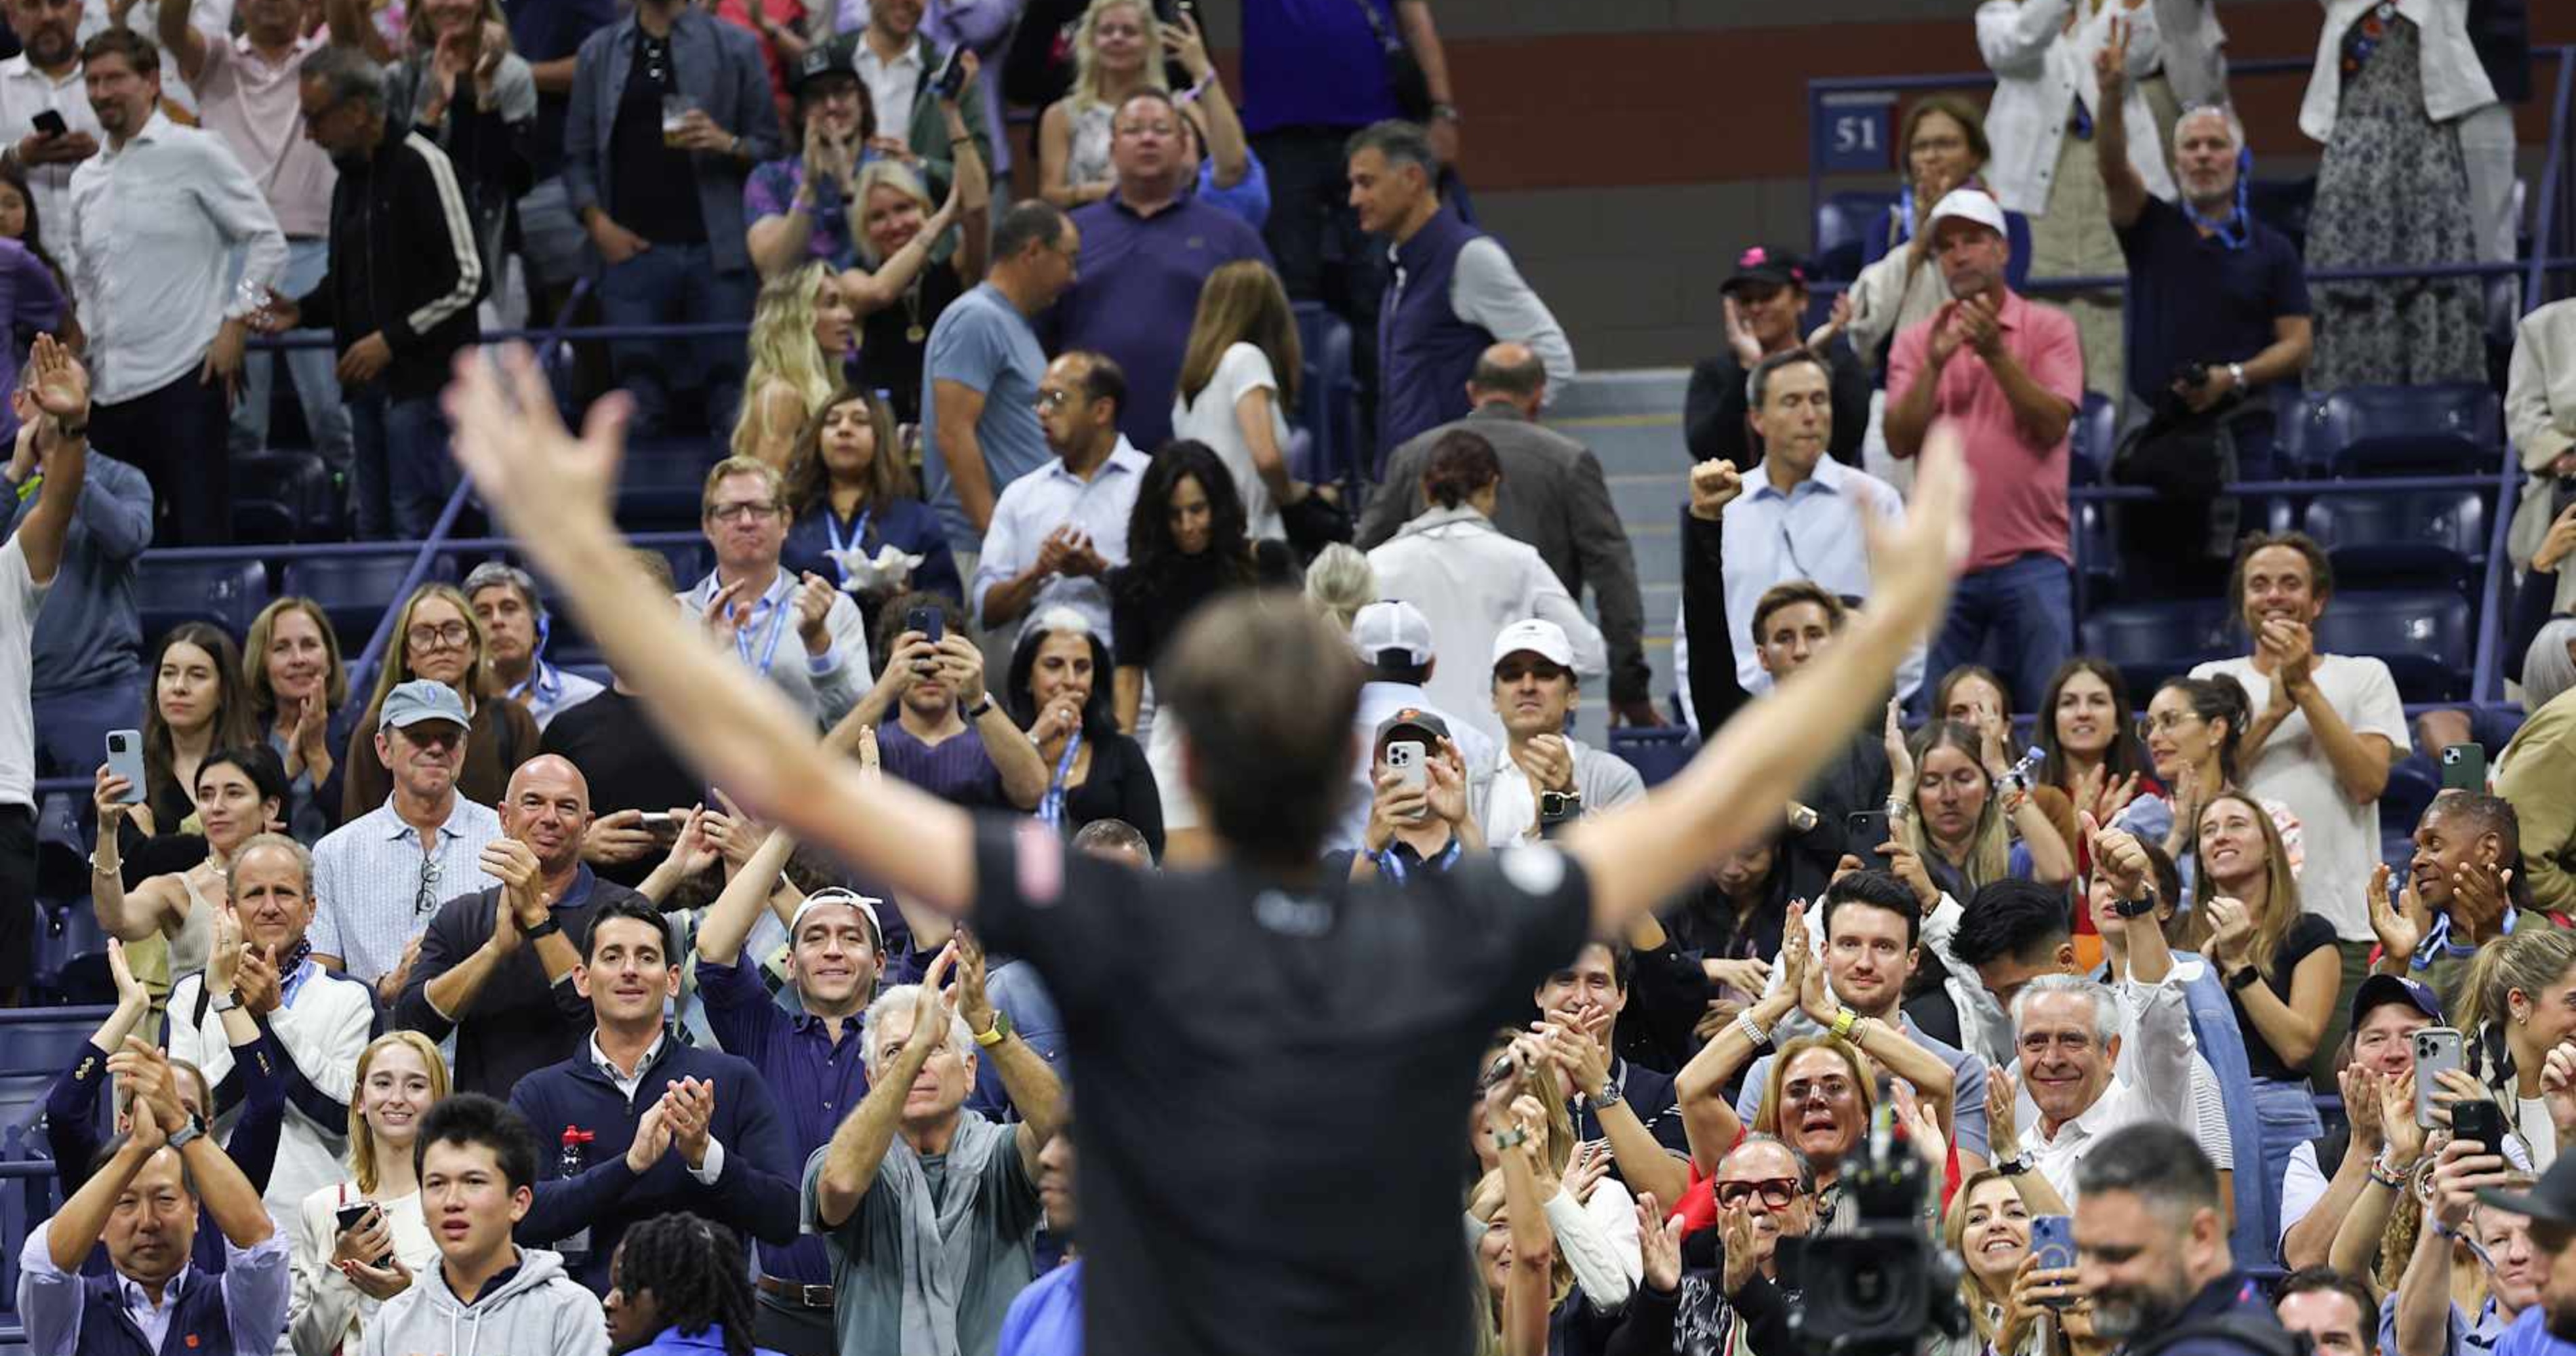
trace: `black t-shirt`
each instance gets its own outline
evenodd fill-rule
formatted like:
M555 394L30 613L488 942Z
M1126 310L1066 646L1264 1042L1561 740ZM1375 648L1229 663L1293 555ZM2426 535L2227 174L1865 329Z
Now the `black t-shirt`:
M922 423L920 403L927 335L942 313L968 289L952 261L934 260L924 266L914 285L894 303L871 313L861 322L860 377L865 388L884 392L899 423Z
M1042 824L993 818L977 824L975 924L988 946L1034 963L1061 1007L1077 1089L1088 1350L1127 1353L1457 1353L1471 1349L1457 1163L1479 1057L1495 1030L1524 1014L1535 986L1574 956L1589 935L1589 885L1573 861L1549 846L1518 846L1400 886L1328 879L1294 890L1243 869L1145 874L1075 853Z
M663 142L663 97L679 89L669 37L654 38L637 28L630 67L612 127L610 150L614 175L608 209L613 220L651 242L671 244L701 244L708 240L689 152L670 147Z
M2116 233L2128 265L2127 341L2131 391L2152 403L2168 388L2178 366L2192 362L2216 364L2248 360L2273 343L2275 318L2312 313L2301 258L2284 235L2248 217L2245 246L2231 250L2217 237L2203 237L2179 207L2150 195L2137 222Z
M2312 952L2336 945L2336 934L2331 921L2312 913L2302 913L2292 926L2262 982L2286 1004L2290 997L2292 977L2300 961ZM2230 992L2230 1003L2244 1041L2249 1069L2254 1078L2284 1081L2306 1081L2309 1075L2304 1067L2290 1065L2277 1054L2247 1014L2237 994Z
M542 751L568 758L583 774L589 786L593 812L602 816L628 809L658 812L689 807L707 799L705 782L678 759L646 716L638 699L611 688L557 713L543 731ZM637 862L599 868L599 875L625 885L637 885L660 861L658 853Z

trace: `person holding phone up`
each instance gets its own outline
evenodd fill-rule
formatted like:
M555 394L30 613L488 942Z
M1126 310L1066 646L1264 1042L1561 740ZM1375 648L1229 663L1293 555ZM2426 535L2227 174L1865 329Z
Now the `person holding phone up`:
M1386 718L1375 732L1371 773L1375 792L1362 845L1348 856L1348 877L1354 881L1384 878L1401 885L1417 873L1446 873L1470 850L1482 853L1487 843L1470 810L1469 769L1442 716L1409 707ZM1336 875L1342 853L1325 857L1324 874Z
M986 686L982 651L963 629L965 611L938 595L915 592L889 603L879 627L878 644L887 657L876 684L840 722L834 740L852 739L858 725L876 726L884 767L889 774L960 806L1033 811L1049 787L1053 769L1041 760L1034 745Z

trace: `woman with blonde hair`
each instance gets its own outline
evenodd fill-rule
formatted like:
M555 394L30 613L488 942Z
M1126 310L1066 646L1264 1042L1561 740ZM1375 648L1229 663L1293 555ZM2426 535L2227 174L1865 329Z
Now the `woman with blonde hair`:
M1149 0L1093 0L1076 24L1071 42L1076 72L1069 92L1042 112L1038 132L1041 198L1067 211L1108 197L1116 185L1109 152L1115 111L1129 96L1146 89L1170 91L1164 68L1165 29Z
M871 272L842 275L861 321L861 368L865 387L887 393L900 423L919 424L924 357L929 333L948 307L981 281L988 261L990 187L970 136L957 145L956 177L947 201L936 210L918 173L898 161L879 158L861 167L852 191L855 237L859 258ZM952 224L958 227L954 248L944 261L932 261ZM946 105L954 137L965 137L954 104Z
M2508 1156L2528 1172L2543 1173L2555 1161L2572 1128L2554 1120L2544 1093L2543 1075L2550 1052L2576 1037L2576 931L2552 927L2523 927L2480 948L2464 984L2453 1024L2469 1038L2469 1065L2505 1117Z
M798 436L840 383L856 341L855 315L833 269L817 259L770 279L760 290L749 332L745 394L730 442L730 455L762 460L785 473Z
M290 834L309 846L338 825L342 787L334 749L346 743L354 713L348 706L348 675L335 629L318 604L306 597L290 596L274 599L256 616L247 634L242 661L245 692L268 746L279 756L291 786L284 817Z
M460 797L490 807L502 803L511 772L540 751L540 736L533 719L521 704L498 698L489 671L481 626L464 595L450 583L423 584L401 605L372 694L351 732L344 758L343 823L381 807L392 790L392 778L375 746L385 698L401 683L421 678L444 683L458 694L469 716L465 753L454 784Z
M1308 601L1341 629L1348 632L1358 611L1379 599L1375 577L1366 555L1348 543L1330 543L1309 563L1304 578L1304 594Z
M323 1187L303 1198L296 1220L287 1337L295 1356L326 1356L357 1348L363 1327L382 1303L407 1290L417 1275L439 1264L440 1254L425 1219L415 1166L418 1127L430 1108L449 1093L449 1075L435 1044L422 1033L405 1030L381 1035L367 1046L357 1061L356 1090L348 1112L349 1160L354 1180Z
M1313 488L1291 478L1286 461L1288 426L1283 410L1295 403L1303 358L1293 313L1278 275L1262 260L1237 260L1218 267L1204 282L1179 375L1171 417L1173 438L1199 440L1215 451L1235 480L1253 539L1287 539L1279 508L1301 501Z
M1505 1206L1502 1158L1509 1149L1487 1123L1485 1105L1497 1099L1507 1104L1536 1103L1531 1128L1540 1140L1532 1165L1540 1188L1539 1201L1553 1237L1557 1282L1551 1295L1551 1309L1563 1304L1576 1287L1594 1313L1615 1314L1631 1296L1641 1271L1635 1200L1621 1180L1607 1176L1608 1154L1581 1145L1563 1087L1540 1038L1508 1027L1497 1034L1479 1067L1485 1071L1486 1100L1480 1102L1470 1138L1479 1173L1468 1204L1471 1225L1491 1225Z
M1963 902L1985 883L2009 877L2059 885L2074 879L2073 857L2037 794L2000 787L1997 772L1986 760L1987 739L1979 730L1955 721L1935 719L1902 743L1890 740L1891 779L1909 810L1895 835L1937 890ZM1910 874L1903 854L1894 867L1901 876Z
M853 550L872 560L886 545L923 560L907 577L853 591L872 635L883 604L897 592L911 587L960 599L964 592L951 548L935 514L920 499L910 469L902 457L894 416L886 401L867 391L837 386L807 420L787 463L784 498L792 516L781 551L780 569L799 578L809 572L846 586L850 578L839 553Z

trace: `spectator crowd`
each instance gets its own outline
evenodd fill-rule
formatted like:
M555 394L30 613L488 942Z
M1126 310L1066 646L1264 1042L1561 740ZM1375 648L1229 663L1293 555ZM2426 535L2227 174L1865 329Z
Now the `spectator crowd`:
M0 285L15 509L0 555L0 1002L35 1000L40 843L85 852L104 1015L46 1089L10 1316L45 1356L1244 1351L1780 1356L1824 1348L1836 1240L1906 1234L1946 1260L1911 1345L1947 1356L2576 1356L2576 1082L2576 374L2576 300L2532 307L2504 276L2350 277L2515 257L2512 106L2531 93L2522 0L2332 0L2299 118L2324 155L2303 242L2257 216L2212 0L1984 0L1973 21L1993 97L1924 96L1898 119L1901 192L1847 285L1776 243L1732 251L1721 333L1689 375L1673 707L1653 692L1638 566L1600 461L1549 409L1582 379L1564 326L1473 210L1451 73L1428 0L1245 1L1232 77L1185 0L412 1L0 0ZM2485 380L2493 351L2521 484L2499 621L2518 714L2409 711L2385 658L2330 650L2339 553L2228 487L2283 475L2290 394ZM467 498L515 548L390 601L378 658L316 597L144 633L146 550L230 542L237 474L287 449L278 377L358 539L425 538ZM2147 488L2116 544L2145 597L2217 600L2231 648L2140 671L2077 644L2072 460L2089 395L2109 403L2116 479ZM615 517L628 444L689 448L702 548L636 548ZM1359 477L1322 461L1310 345L1348 329ZM2395 768L2419 747L2445 774L2392 856L2380 831ZM483 339L563 314L611 329L541 355ZM37 779L66 776L91 793L39 825ZM1620 740L1577 738L1587 694Z

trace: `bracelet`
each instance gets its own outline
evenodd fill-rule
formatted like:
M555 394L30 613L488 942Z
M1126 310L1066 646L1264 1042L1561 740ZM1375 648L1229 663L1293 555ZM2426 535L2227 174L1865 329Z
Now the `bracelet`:
M948 144L951 149L961 145L976 145L976 138L971 134L951 138Z
M2368 1170L2370 1180L2394 1191L2404 1191L2406 1184L2405 1176L2389 1167L2384 1151L2371 1159Z
M1526 1142L1529 1137L1528 1132L1517 1125L1496 1133L1495 1143L1498 1149L1514 1149Z
M77 425L57 422L56 428L59 436L69 439L85 438L90 423L85 419Z
M1756 1049L1770 1044L1771 1033L1747 1012L1738 1013L1734 1023L1737 1029L1744 1034Z
M103 863L94 855L90 858L93 876L114 877L120 874L119 866Z

